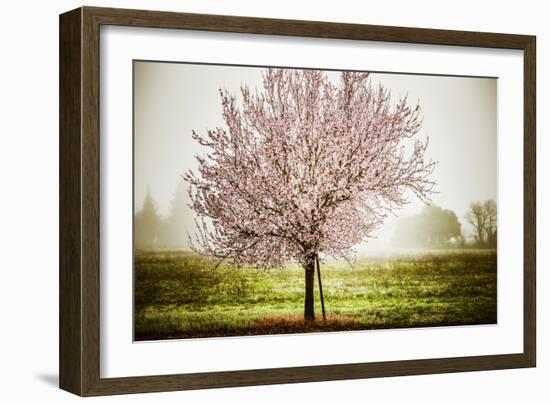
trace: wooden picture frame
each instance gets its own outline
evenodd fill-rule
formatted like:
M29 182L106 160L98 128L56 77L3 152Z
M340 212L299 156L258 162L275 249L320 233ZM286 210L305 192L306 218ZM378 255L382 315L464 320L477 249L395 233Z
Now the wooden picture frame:
M320 22L287 20L87 7L82 7L60 15L60 323L60 388L81 396L103 395L320 381L534 367L536 362L536 310L535 306L536 236L536 44L534 36ZM326 38L523 50L524 70L524 138L524 211L523 256L524 262L523 353L511 354L332 365L115 378L100 378L100 285L99 266L100 224L99 120L100 28L103 24L124 26Z

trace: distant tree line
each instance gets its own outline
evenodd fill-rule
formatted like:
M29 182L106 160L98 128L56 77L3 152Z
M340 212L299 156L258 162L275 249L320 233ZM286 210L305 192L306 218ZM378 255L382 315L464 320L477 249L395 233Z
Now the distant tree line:
M473 236L467 237L457 216L453 211L433 204L425 206L419 214L400 218L397 224L392 242L396 246L406 248L441 248L458 247L495 248L497 244L497 205L493 199L480 202L473 202L464 218L467 223L473 228ZM189 200L185 184L180 181L173 196L169 213L166 217L161 217L151 193L147 190L142 207L135 215L134 237L136 249L185 249L189 248L187 231L195 227L192 215L188 206Z
M457 216L452 210L444 209L436 205L428 205L417 215L403 217L398 221L393 240L394 245L407 248L427 248L460 247L495 248L497 244L497 207L495 200L489 200L482 202L472 202L470 208L465 217L466 222L473 227L473 238L468 238L465 234Z
M474 235L475 241L479 246L496 247L497 243L497 206L495 200L488 200L484 202L477 202L471 203L469 210L465 217L467 222L473 226L475 233Z
M135 247L138 249L155 249L159 248L174 249L188 248L188 240L187 231L195 225L187 207L188 198L184 183L183 182L178 184L172 200L170 210L168 216L163 218L159 215L156 204L148 188L144 200L142 208L136 212L134 219L134 233Z
M462 236L461 225L456 215L453 211L445 209L435 205L429 205L424 207L420 214L410 216L402 217L398 222L394 238L394 242L397 246L414 248L421 247L439 247L452 245L463 244L464 240Z

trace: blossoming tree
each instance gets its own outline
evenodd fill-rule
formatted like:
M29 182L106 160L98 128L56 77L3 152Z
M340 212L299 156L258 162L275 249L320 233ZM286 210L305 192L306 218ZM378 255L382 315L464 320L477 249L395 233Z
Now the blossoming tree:
M205 157L197 156L198 172L188 171L183 178L190 183L191 206L197 215L197 234L193 247L201 253L221 259L228 259L235 264L262 267L282 267L288 262L298 262L305 271L305 296L304 319L314 320L314 280L315 262L319 255L349 258L354 246L368 238L392 210L406 204L411 195L426 200L435 184L429 179L435 163L424 158L428 142L414 139L421 127L419 106L409 107L406 97L394 102L385 87L371 85L368 73L342 72L338 80L331 80L325 72L313 70L267 69L263 74L263 89L253 91L246 86L241 87L241 100L225 91L220 90L224 121L227 127L210 130L202 136L193 131L193 138L207 149Z

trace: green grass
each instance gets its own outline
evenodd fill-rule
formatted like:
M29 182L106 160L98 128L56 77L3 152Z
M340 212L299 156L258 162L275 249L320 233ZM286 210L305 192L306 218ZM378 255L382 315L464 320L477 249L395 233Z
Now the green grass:
M460 325L496 323L496 274L497 260L495 251L452 251L420 255L413 255L361 260L352 267L342 263L326 263L321 266L327 321L322 321L318 290L315 295L317 320L312 323L303 322L304 278L303 269L294 264L283 270L260 271L253 269L220 268L213 270L206 259L190 253L180 252L137 252L135 258L135 340L143 340L330 331Z

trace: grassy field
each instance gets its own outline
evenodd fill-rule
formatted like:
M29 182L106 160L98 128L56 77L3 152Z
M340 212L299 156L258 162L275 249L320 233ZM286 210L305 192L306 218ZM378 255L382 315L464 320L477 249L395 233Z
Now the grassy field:
M496 323L496 277L497 260L495 251L451 251L420 255L403 255L390 258L362 259L352 267L346 264L326 263L321 266L327 321L322 321L318 290L315 296L317 321L310 323L303 322L304 282L303 268L291 266L284 270L259 271L252 269L221 268L213 270L204 258L185 252L137 252L135 258L135 340L144 340L328 331L480 324Z

